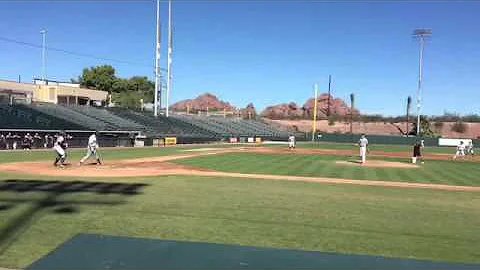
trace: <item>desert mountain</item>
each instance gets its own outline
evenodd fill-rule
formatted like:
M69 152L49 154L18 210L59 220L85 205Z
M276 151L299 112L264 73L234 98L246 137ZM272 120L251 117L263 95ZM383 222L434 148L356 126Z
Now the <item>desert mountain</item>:
M266 118L275 119L295 119L310 118L313 116L314 104L314 98L309 98L302 107L298 106L296 103L282 104L267 107L262 113L261 115ZM330 111L331 115L345 116L350 114L350 109L348 105L341 99L330 96L330 102L329 100L329 94L323 94L318 97L317 106L317 116L319 119L327 117L328 105L330 103ZM359 111L354 108L353 114L358 115Z
M201 95L194 99L191 99L180 101L170 106L173 111L187 111L187 107L191 112L200 111L206 111L208 107L208 111L221 111L225 110L230 111L235 110L235 107L229 103L218 99L215 95L208 93L204 93L206 94Z

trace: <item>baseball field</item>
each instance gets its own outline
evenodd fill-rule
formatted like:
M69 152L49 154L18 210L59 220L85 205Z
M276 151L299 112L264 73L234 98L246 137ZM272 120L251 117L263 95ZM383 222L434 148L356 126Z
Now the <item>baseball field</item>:
M63 169L52 167L53 151L0 152L0 267L19 269L27 267L79 233L84 233L239 245L381 256L391 258L410 258L441 262L480 263L480 158L451 161L452 148L425 148L425 164L410 164L411 146L372 146L366 165L358 165L357 148L349 144L300 144L295 150L288 150L285 145L211 145L179 146L162 148L100 149L104 162L102 166L77 164L85 150L70 150L68 160L72 164Z

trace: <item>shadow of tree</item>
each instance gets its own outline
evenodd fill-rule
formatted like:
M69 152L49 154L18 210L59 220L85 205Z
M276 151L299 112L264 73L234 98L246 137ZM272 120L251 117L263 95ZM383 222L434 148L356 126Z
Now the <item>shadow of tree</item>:
M0 212L9 210L13 208L17 205L27 203L33 205L25 211L8 222L7 225L0 229L0 255L25 231L32 222L35 216L42 211L49 209L58 214L74 214L79 212L79 205L115 205L122 204L126 202L125 196L134 196L142 193L142 189L148 184L138 183L123 183L101 182L77 181L57 181L25 180L12 179L8 180L0 181ZM62 198L62 194L89 193L99 195L92 198L82 199L82 197L76 198ZM47 195L39 198L20 196L15 196L25 193L34 193ZM121 196L114 199L107 197L107 199L101 198L106 194L116 194ZM7 195L15 195L8 197Z

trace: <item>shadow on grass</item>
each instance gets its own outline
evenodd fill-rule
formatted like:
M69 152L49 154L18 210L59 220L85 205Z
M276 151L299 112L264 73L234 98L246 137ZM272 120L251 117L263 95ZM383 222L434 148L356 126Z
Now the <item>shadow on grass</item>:
M0 181L0 213L8 211L18 205L26 203L33 205L25 211L8 222L0 231L0 255L28 228L37 214L45 210L49 210L57 214L71 215L79 212L78 206L85 205L97 206L100 205L116 205L126 203L126 196L132 196L141 194L143 188L148 185L141 183L126 183L67 181L18 180L13 179L11 180ZM97 198L86 200L79 196L79 199L61 199L62 194L86 193L97 194ZM26 193L44 194L47 196L40 198L33 198L19 195ZM107 194L115 194L121 196L115 200L101 198ZM4 196L5 194L14 195L9 198Z
M345 162L356 164L361 164L361 161L359 160L348 160Z

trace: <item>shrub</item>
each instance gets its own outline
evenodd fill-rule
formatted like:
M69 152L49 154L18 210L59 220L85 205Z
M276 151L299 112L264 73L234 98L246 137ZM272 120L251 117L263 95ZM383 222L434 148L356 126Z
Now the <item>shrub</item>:
M335 124L335 120L331 118L328 120L328 125L330 126L334 126Z
M444 124L443 122L436 122L435 121L434 126L436 130L441 130L443 128Z
M455 132L462 133L466 132L467 128L467 125L461 121L457 121L459 122L455 122L452 127L451 130Z

